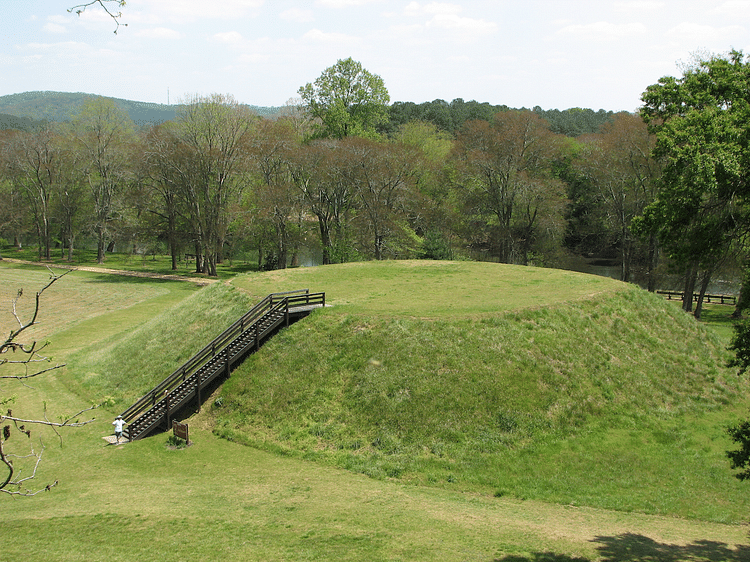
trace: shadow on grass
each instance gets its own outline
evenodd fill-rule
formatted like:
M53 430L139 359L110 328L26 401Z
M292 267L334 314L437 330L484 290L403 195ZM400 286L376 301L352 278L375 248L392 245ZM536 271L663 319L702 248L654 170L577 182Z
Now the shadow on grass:
M712 541L699 541L686 545L660 543L648 537L638 534L627 533L612 537L597 537L593 542L598 543L599 555L596 559L606 562L687 562L691 561L712 562L746 562L750 560L750 546L740 545L733 548L724 543ZM589 558L574 557L547 552L542 552L524 556L512 555L497 559L496 562L592 562Z
M546 552L544 553L537 553L527 556L520 556L512 555L497 559L495 559L495 562L592 562L589 558L574 557Z
M119 275L104 273L89 273L84 283L100 283L123 284L157 284L183 282L183 280L169 279L154 277L141 277L133 275L129 275L125 274Z

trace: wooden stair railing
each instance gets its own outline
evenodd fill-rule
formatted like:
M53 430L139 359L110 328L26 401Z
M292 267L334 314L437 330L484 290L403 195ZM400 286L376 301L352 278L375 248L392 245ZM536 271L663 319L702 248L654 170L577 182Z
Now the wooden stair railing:
M169 430L171 416L195 398L199 408L202 401L200 392L221 375L228 377L233 367L255 350L282 325L288 326L291 320L307 315L312 309L325 306L325 293L310 293L308 289L281 293L270 294L180 367L121 414L128 425L124 432L125 437L132 441L146 436L163 425L165 429Z

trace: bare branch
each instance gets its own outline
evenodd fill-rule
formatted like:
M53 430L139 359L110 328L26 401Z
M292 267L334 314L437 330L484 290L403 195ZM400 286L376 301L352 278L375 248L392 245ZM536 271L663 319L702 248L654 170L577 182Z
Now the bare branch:
M94 422L96 418L92 418L83 422L75 421L80 415L98 408L98 404L79 411L75 414L60 422L52 422L46 418L46 407L45 410L45 420L25 419L12 416L9 410L8 416L0 414L0 423L7 421L12 421L17 424L34 424L47 426L56 428L59 427L80 427L88 424Z
M121 23L120 19L123 13L119 11L115 12L112 11L106 6L113 3L119 8L126 6L126 0L92 0L72 7L67 10L69 13L74 12L79 16L89 7L95 4L99 4L112 19L116 23L116 27L113 33L117 34L119 27L122 26L127 27L128 23Z
M58 480L34 491L30 490L21 491L21 487L24 483L34 479L36 475L38 467L41 462L45 447L40 438L41 450L37 453L32 446L31 452L27 455L4 454L2 450L2 442L0 442L0 462L4 463L9 471L6 481L0 485L0 491L8 494L12 496L34 496L43 491L49 491L58 484ZM33 467L29 475L21 477L21 470L14 470L12 459L20 460L31 458L35 459Z
M50 275L50 281L40 290L36 294L35 307L31 319L24 324L19 317L16 311L16 304L23 294L23 289L19 290L17 295L12 302L12 308L13 314L19 324L19 329L11 331L6 341L0 344L0 355L10 350L14 351L19 350L28 354L33 354L36 343L32 344L32 348L28 349L22 344L15 342L15 339L24 331L35 324L39 312L40 304L40 298L44 291L61 278L74 270L68 270L58 276L48 268Z
M40 375L66 366L65 362L62 364L57 364L53 367L48 368L40 371L29 374L23 375L0 375L0 379L9 379L22 380L26 379L33 378ZM20 362L6 361L0 361L0 366L6 364L17 364ZM24 361L23 364L27 364Z
M62 437L58 429L64 427L80 427L95 421L95 418L81 421L82 415L98 407L94 406L83 409L69 417L61 416L58 422L48 419L46 402L42 419L28 419L15 416L9 408L5 414L0 414L0 469L3 465L7 471L6 475L0 477L0 491L12 495L33 496L57 485L57 481L35 490L23 489L29 481L35 479L45 447L40 436L40 449L36 449L29 441L28 446L15 443L25 435L27 439L31 439L32 427L45 427L51 429L59 439L62 447ZM0 344L0 354L21 352L22 356L21 360L0 359L0 367L9 364L21 364L25 366L25 374L1 375L0 379L15 379L22 382L26 380L63 367L63 363L44 369L29 369L30 364L50 359L39 354L48 344L37 345L35 341L27 345L16 341L20 334L36 323L39 314L41 297L45 290L70 271L57 276L48 268L50 275L50 281L36 293L34 309L29 320L22 320L17 311L17 305L23 294L22 288L12 302L12 313L18 325L17 329L11 331L7 339ZM0 406L6 407L14 399L0 397ZM19 447L27 450L28 454L18 454ZM11 438L11 450L6 449Z

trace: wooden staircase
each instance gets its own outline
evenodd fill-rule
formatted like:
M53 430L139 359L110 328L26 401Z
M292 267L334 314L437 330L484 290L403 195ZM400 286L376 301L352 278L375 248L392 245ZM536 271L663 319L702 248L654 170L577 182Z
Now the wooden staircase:
M168 377L121 414L127 425L123 435L131 441L142 438L157 430L169 430L172 416L194 399L199 409L202 402L202 391L220 377L228 377L232 369L249 354L259 349L260 345L280 328L309 314L313 309L325 306L325 293L311 293L307 290L270 294Z

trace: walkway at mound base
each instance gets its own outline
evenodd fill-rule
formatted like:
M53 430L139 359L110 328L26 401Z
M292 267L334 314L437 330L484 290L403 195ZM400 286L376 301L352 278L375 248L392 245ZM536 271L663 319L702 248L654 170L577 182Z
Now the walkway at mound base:
M112 269L99 266L82 266L36 262L3 257L2 261L13 264L29 265L59 269L72 269L72 270L133 277L192 282L200 286L211 284L220 281L216 278L202 277L192 277L170 274L162 274L151 272Z

